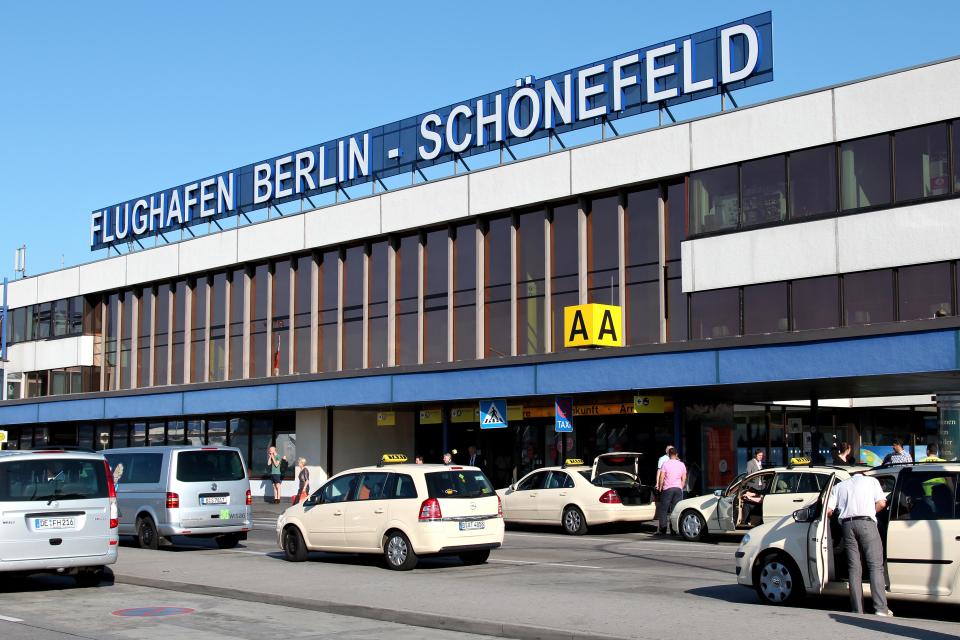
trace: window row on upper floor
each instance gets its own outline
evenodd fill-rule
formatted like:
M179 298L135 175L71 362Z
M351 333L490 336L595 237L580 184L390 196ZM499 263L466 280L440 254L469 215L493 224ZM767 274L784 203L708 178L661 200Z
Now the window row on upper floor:
M7 338L8 344L28 341L75 336L98 331L100 295L78 296L11 309L9 315L7 325Z
M689 175L689 197L688 236L724 232L915 202L960 194L960 120L932 124L694 172Z

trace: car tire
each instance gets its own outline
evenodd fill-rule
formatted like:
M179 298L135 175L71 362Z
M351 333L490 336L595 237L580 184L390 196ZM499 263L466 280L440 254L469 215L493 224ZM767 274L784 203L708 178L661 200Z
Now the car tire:
M408 538L402 532L394 531L387 535L384 545L384 557L388 568L399 571L404 571L413 569L416 565L418 561L417 556L410 543Z
M706 522L701 514L695 510L689 509L682 513L678 521L679 533L683 539L692 542L698 542L703 541L706 537L708 532Z
M282 545L285 559L290 562L302 562L307 560L308 554L308 550L299 529L292 525L285 528L283 532Z
M153 519L149 516L137 517L136 526L136 535L138 546L143 549L157 550L159 545L160 537Z
M490 555L490 550L481 550L479 551L472 551L459 554L459 556L464 565L480 565L486 563Z
M564 510L561 522L564 532L570 535L584 535L587 531L587 524L582 511L577 506L570 506Z
M215 538L215 541L219 549L234 549L239 543L242 537L238 534L225 534L227 535L222 535Z
M78 587L86 588L98 586L105 579L105 571L103 567L95 567L93 568L87 568L79 569L75 575L74 578Z
M754 585L757 593L763 603L778 606L797 604L806 596L802 577L792 560L779 553L770 553L760 559L754 574Z

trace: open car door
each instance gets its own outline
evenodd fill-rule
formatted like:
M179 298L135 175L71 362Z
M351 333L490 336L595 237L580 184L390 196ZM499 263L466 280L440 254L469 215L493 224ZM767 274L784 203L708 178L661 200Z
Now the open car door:
M743 481L746 477L746 473L738 475L724 490L718 490L717 496L718 500L716 510L719 531L734 531L738 515L738 510L739 506L737 503L739 490Z
M793 515L798 522L809 522L809 529L807 537L807 568L810 581L808 588L808 593L821 593L826 586L830 576L831 555L830 522L828 511L832 491L837 481L837 477L835 473L829 476L816 502L796 511Z

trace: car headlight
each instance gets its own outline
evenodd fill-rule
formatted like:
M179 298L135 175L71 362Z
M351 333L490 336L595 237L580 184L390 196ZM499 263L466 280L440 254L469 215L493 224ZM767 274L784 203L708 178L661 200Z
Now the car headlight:
M750 542L751 538L750 534L748 533L743 536L743 537L740 544L740 548L746 545Z

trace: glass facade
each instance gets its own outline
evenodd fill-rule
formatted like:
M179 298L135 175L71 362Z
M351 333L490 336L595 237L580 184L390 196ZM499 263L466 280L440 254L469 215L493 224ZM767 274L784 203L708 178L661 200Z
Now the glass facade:
M620 246L619 237L620 197L616 195L603 198L593 198L587 222L587 240L588 252L587 256L588 298L589 302L615 305L619 305L619 252L615 248Z
M407 235L397 241L396 281L396 365L409 365L418 363L418 319L419 263L419 235Z
M454 271L453 276L454 286L453 297L454 311L453 316L454 360L476 360L476 268L477 264L476 241L476 223L468 223L454 227Z
M517 354L522 355L530 355L545 352L545 280L546 258L545 250L546 224L546 210L537 210L517 215L516 259L517 267L516 281L517 285Z
M370 251L370 265L368 283L369 297L368 310L369 316L368 327L369 368L379 368L388 366L388 322L389 262L390 248L386 240L372 243Z
M552 212L550 257L552 266L551 289L551 320L552 338L549 351L553 352L562 351L564 342L563 311L565 307L579 304L579 259L578 255L579 219L579 207L576 203L555 207Z
M209 301L209 287L208 280L206 276L198 278L193 284L191 299L191 317L190 330L191 336L190 359L190 382L204 382L206 378L206 341L207 319L210 312Z
M294 310L293 327L294 351L293 373L309 373L311 369L311 312L313 301L312 293L313 289L312 281L314 264L314 257L310 255L297 257L294 262L295 266Z
M445 228L426 232L425 237L423 275L424 281L423 304L424 311L423 324L424 362L429 363L444 362L448 360L448 317L449 299L448 295L449 255L449 231Z
M287 259L282 259L274 262L272 266L273 274L271 321L271 352L270 375L274 376L290 374L291 370L291 311L293 284L290 280L293 276L291 261Z
M511 355L511 269L512 220L508 217L501 217L489 221L484 238L484 358L502 357Z
M630 344L642 344L658 342L660 338L660 249L659 212L660 190L655 187L629 193L626 198L624 221L625 255L625 320L626 328L625 343ZM595 250L610 252L610 246L608 241L604 248L599 246Z
M343 370L360 369L365 367L363 336L364 299L365 290L364 281L364 271L366 254L363 245L346 248L343 268L342 347Z

